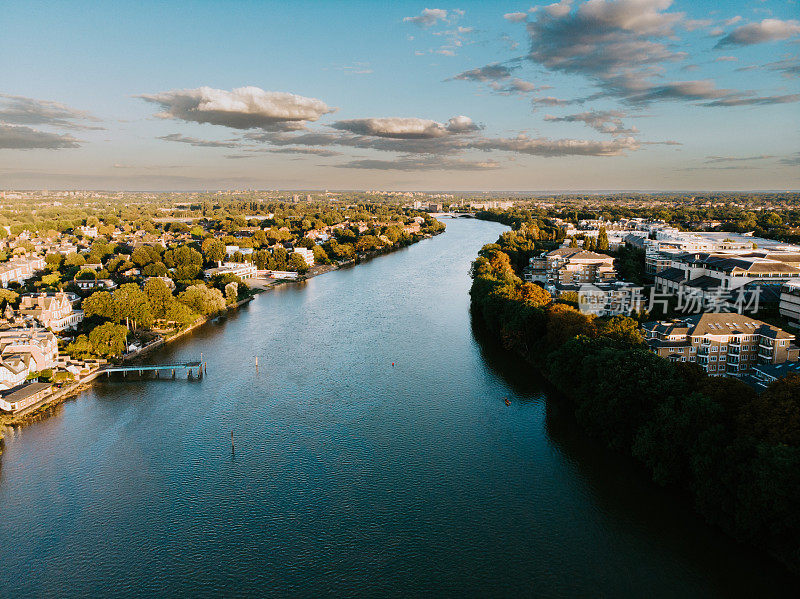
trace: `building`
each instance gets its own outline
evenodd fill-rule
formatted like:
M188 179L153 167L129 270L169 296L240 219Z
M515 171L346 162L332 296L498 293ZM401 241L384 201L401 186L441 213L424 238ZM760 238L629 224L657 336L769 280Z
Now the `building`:
M78 232L81 236L92 238L97 237L98 233L98 230L96 226L78 226Z
M73 282L80 290L92 290L96 289L107 290L112 290L117 287L116 283L110 279L77 279Z
M83 320L83 312L79 310L74 310L68 295L62 291L51 295L44 293L34 296L24 296L21 301L19 311L22 316L35 318L45 327L57 332L73 328Z
M12 282L22 283L28 279L32 278L37 271L42 271L45 267L45 261L43 257L27 257L15 259L0 265L0 284L5 288Z
M734 291L750 283L756 282L777 284L792 281L800 281L800 254L787 252L752 251L742 254L720 253L682 253L672 259L669 267L655 274L655 289L662 293L680 293L683 288L708 289L718 289L722 291Z
M793 326L800 327L800 281L790 281L782 286L779 301L779 311L780 315L788 319Z
M58 356L58 349L56 337L52 332L41 329L16 328L0 331L0 389L9 389L24 383L30 373L42 371L55 367Z
M757 365L773 365L799 361L800 349L794 342L794 335L761 321L736 313L704 313L670 321L658 321L643 323L642 328L650 350L662 357L675 361L698 363L709 375L738 375L748 371Z
M231 274L237 276L241 279L248 279L256 277L257 273L256 266L251 263L225 262L224 263L220 262L218 266L204 271L204 275L206 279L219 275Z
M614 281L605 283L574 285L555 285L546 287L553 295L560 297L571 291L578 294L578 307L582 313L598 316L631 315L644 311L644 299L641 293L642 288L636 286L632 283L621 281Z
M18 412L35 404L46 397L50 393L51 385L48 383L40 383L36 382L23 385L18 388L11 390L0 397L0 410L13 413Z
M747 381L758 389L766 388L770 383L783 378L791 374L796 374L800 375L800 362L786 362L781 364L760 364L755 366L749 374Z
M301 256L305 262L308 267L314 266L314 255L313 250L300 247L298 247L293 250L292 254L297 254Z
M529 264L523 271L523 276L526 281L545 284L580 285L612 282L617 278L613 263L613 257L576 248L560 248L530 259Z

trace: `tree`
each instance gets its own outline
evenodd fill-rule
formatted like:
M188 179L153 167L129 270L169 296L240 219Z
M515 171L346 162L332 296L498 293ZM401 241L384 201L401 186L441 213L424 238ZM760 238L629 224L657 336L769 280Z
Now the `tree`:
M225 307L225 300L222 294L218 289L210 288L202 284L190 286L178 296L179 301L187 305L190 309L199 314L207 315L222 311Z
M131 261L138 266L141 267L153 262L153 257L146 247L142 246L135 249L131 255Z
M308 270L308 266L304 258L298 254L294 253L288 259L287 268L302 274L306 273Z
M19 294L9 289L0 288L0 302L5 301L11 304L16 304L19 299Z
M43 276L40 282L42 286L49 287L53 287L57 286L60 281L61 277L59 273L52 273Z
M201 249L207 263L212 264L222 261L225 257L225 244L221 241L217 239L210 237L203 240L201 247Z
M539 285L530 282L526 282L519 286L519 295L521 300L531 307L542 307L551 303L552 297L549 292Z
M225 297L228 304L232 304L236 303L238 296L238 283L234 281L225 284Z
M595 248L598 251L608 251L609 247L609 242L607 234L605 227L601 227L599 231Z
M127 327L109 322L96 327L90 332L89 337L94 353L104 356L120 356L125 349L126 345L126 339L128 331Z
M65 351L69 355L74 358L81 359L87 358L93 355L94 348L91 342L87 336L82 334L77 337L72 343L68 344Z
M147 295L134 283L129 283L120 286L113 294L113 298L116 310L118 320L124 319L133 323L133 329L137 329L137 324L147 326L151 325L153 320L152 309Z
M312 249L314 257L315 264L326 264L330 261L326 252L322 247L323 246L315 245Z
M173 300L172 292L165 282L159 278L150 278L145 283L143 289L152 309L153 317L161 319L165 318L168 307Z
M67 255L65 259L65 266L71 266L80 267L86 264L85 258L81 255L73 252Z
M116 306L113 297L110 292L104 291L99 291L94 293L83 301L83 309L86 317L96 316L110 320L115 321L117 320Z
M578 248L578 244L576 239L574 235L572 237L571 235L570 241L569 248Z
M45 257L45 261L49 270L54 271L58 271L64 261L64 256L59 253L48 253Z
M169 304L166 310L164 319L170 322L174 322L183 326L187 326L196 320L197 316L192 312L188 306L174 299Z
M629 317L621 315L612 316L608 321L598 323L598 333L603 336L620 341L632 345L640 345L644 343L637 321Z

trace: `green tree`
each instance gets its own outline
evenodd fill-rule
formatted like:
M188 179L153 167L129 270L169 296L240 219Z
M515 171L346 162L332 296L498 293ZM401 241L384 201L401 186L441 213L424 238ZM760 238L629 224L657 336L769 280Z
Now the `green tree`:
M206 315L212 314L220 311L225 308L225 300L221 292L217 289L208 287L202 284L190 286L178 296L179 301L185 304L193 311L199 314Z
M598 251L609 251L609 242L607 234L605 227L601 227L599 231L595 248Z
M153 321L153 317L152 308L147 296L137 284L133 283L128 283L121 286L113 292L113 298L116 310L118 320L124 320L133 324L133 330L136 330L137 325L150 326Z
M209 237L203 240L201 247L201 249L207 263L211 264L215 264L225 258L225 244L220 240Z
M152 309L153 317L161 319L165 318L167 310L173 299L172 293L165 281L159 278L150 278L145 283L143 289Z
M85 316L88 317L97 316L109 320L116 321L118 317L115 304L114 299L111 293L106 291L99 291L94 293L84 300L82 305Z
M126 348L126 339L128 331L127 327L109 322L96 327L90 332L89 337L94 353L103 356L120 356Z

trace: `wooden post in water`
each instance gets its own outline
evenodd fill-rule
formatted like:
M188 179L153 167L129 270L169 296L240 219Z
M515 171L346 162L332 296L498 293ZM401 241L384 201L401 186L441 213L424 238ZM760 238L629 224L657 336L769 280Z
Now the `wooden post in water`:
M235 452L234 437L233 429L231 432L231 444L232 454L236 453Z

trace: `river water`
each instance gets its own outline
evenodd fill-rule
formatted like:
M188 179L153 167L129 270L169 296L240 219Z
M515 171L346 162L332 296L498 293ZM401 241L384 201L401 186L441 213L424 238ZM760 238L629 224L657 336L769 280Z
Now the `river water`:
M480 246L495 239L504 228L494 223L449 219L447 233L369 262L265 293L222 323L205 325L190 337L147 358L154 363L204 357L209 373L201 381L105 379L40 422L6 431L6 449L0 460L0 597L201 596L454 596L629 597L791 596L798 584L776 564L703 524L683 501L660 492L634 465L584 439L555 399L547 400L535 373L473 331L468 309L469 265Z

